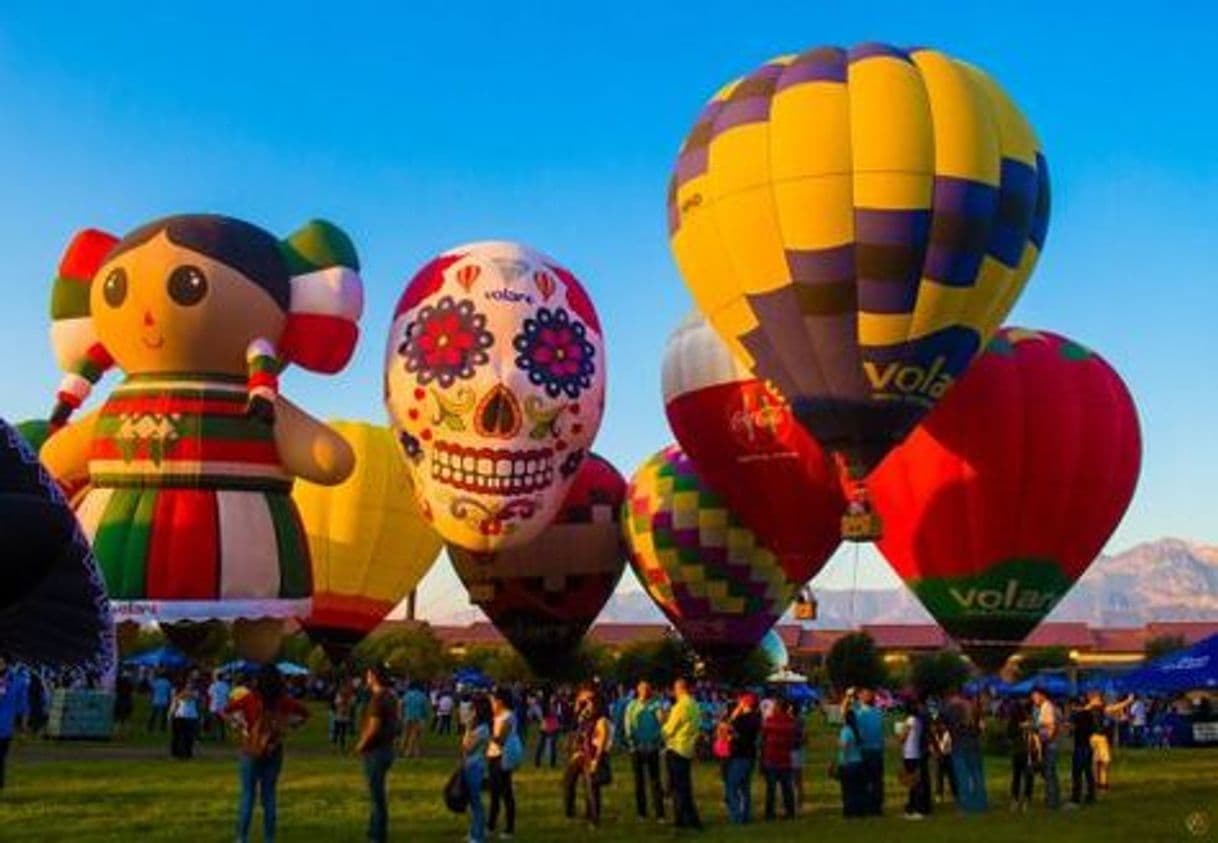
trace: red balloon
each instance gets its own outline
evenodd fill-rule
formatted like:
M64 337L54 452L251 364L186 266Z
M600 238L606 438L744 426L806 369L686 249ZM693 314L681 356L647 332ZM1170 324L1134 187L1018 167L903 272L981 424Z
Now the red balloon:
M591 452L582 462L555 520L538 536L525 544L481 554L451 544L447 550L457 573L475 603L540 676L563 675L586 632L610 598L626 567L626 550L621 536L620 517L626 493L626 479L606 460Z
M1116 372L1098 354L1050 332L1009 328L1002 330L919 428L889 455L868 480L872 500L886 525L879 549L939 623L984 667L998 667L1056 604L1095 559L1130 504L1140 470L1141 448L1138 418L1132 397Z
M713 330L699 315L692 315L670 336L664 356L663 377L665 408L670 425L683 451L693 460L702 479L778 559L791 582L804 583L817 574L841 542L841 517L847 504L835 464L794 417L782 395L738 364Z

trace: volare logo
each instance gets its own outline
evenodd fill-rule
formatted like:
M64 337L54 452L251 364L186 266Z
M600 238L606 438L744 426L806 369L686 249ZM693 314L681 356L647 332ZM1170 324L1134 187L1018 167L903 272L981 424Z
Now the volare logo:
M934 359L929 367L912 364L903 364L895 360L882 366L870 361L864 361L864 371L872 389L876 392L885 393L897 392L904 395L938 400L953 382L953 378L949 372L943 371L947 361L943 355Z
M960 607L968 611L978 611L986 613L1043 613L1056 604L1061 594L1055 591L1046 591L1024 587L1017 579L1009 579L1004 589L998 588L980 588L973 587L963 591L954 587L949 589L950 594Z
M513 290L506 288L492 290L484 293L484 298L494 301L499 301L513 303L523 302L531 306L534 302L532 296L527 293Z

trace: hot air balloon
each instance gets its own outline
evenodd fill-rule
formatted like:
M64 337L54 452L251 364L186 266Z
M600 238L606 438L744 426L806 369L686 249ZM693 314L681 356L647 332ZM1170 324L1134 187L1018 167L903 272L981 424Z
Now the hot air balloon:
M356 456L355 472L338 486L324 486L299 480L294 486L292 496L297 505L308 540L313 569L314 592L312 612L301 622L312 640L321 645L334 664L341 663L353 648L416 586L430 568L443 545L439 536L424 520L415 503L411 480L395 437L390 429L361 422L333 421L328 424L346 439Z
M53 668L81 670L103 678L111 675L115 664L114 632L100 571L68 503L16 429L0 419L0 544L4 549L3 563L0 567L0 651L9 658Z
M447 542L479 553L526 543L540 534L554 517L600 425L605 391L605 355L598 315L578 279L551 259L525 246L507 242L484 242L458 247L430 261L412 279L397 304L385 356L385 392L389 416L407 454L421 508Z
M630 480L623 518L632 567L641 584L673 625L698 654L722 670L729 671L754 649L790 604L801 583L790 580L775 555L759 543L755 534L745 527L698 475L693 462L678 446L669 446L644 462Z
M1050 611L1097 556L1132 499L1140 467L1140 433L1135 403L1118 375L1101 357L1066 338L1044 331L1009 328L998 333L962 380L902 446L895 449L868 480L873 502L886 521L886 532L878 547L932 615L983 667L996 669Z
M803 583L815 576L840 543L839 526L846 504L835 464L796 421L784 399L769 385L752 377L732 356L722 341L698 314L692 314L669 338L664 355L662 380L666 414L681 449L694 461L699 476L780 561L790 580Z
M55 431L40 450L42 459L62 485L89 484L76 511L102 568L116 618L172 624L233 620L240 649L250 656L265 656L278 639L282 618L308 614L313 586L306 542L289 490L295 476L322 483L338 483L351 472L353 457L343 438L278 395L278 373L289 362L326 374L341 370L353 352L363 300L355 250L345 234L329 223L313 221L283 241L251 224L218 215L176 215L149 223L120 240L97 231L82 232L68 247L52 290L52 341L65 377L50 421ZM114 366L126 375L98 411L67 423L102 374Z
M473 603L479 606L536 673L542 676L561 675L586 632L615 590L626 564L620 521L621 508L625 499L626 481L608 461L592 453L584 460L552 524L530 543L493 553L479 554L457 547L449 547L450 558Z
M906 435L964 371L1008 313L1043 249L1049 213L1048 174L1037 140L1025 118L996 83L978 69L932 50L864 44L848 50L824 47L771 60L749 75L723 87L703 109L681 148L667 194L672 252L699 308L745 367L776 385L802 422L824 447L840 455L853 480L862 478Z
M770 629L763 638L758 648L765 656L771 666L772 672L783 671L789 667L790 659L786 645L776 630Z

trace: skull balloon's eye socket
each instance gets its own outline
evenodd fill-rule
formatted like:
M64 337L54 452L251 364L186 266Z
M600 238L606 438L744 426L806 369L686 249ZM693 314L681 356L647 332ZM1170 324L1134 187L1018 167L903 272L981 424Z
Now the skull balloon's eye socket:
M195 306L206 296L208 289L208 282L201 269L187 264L174 269L168 278L167 287L170 297L178 304L184 306Z
M500 384L493 387L483 398L478 405L475 424L478 433L489 437L510 439L518 433L522 424L522 413L519 401L509 389Z
M118 308L124 302L127 294L128 286L127 274L123 268L118 267L108 273L103 283L103 298L110 307Z

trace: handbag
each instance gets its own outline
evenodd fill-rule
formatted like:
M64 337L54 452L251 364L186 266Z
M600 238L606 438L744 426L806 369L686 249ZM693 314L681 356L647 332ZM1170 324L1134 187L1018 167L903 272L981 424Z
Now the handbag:
M467 811L470 801L470 795L469 788L464 776L463 766L459 766L450 777L443 789L443 799L446 806L452 813L461 814Z
M610 762L607 755L603 755L591 771L591 779L593 784L599 787L603 787L612 783L612 772Z

